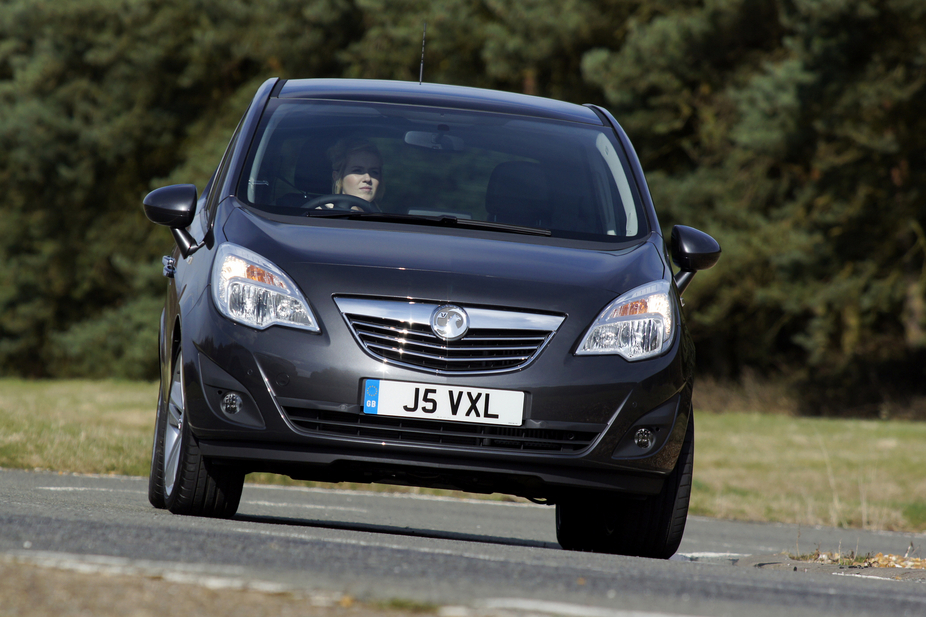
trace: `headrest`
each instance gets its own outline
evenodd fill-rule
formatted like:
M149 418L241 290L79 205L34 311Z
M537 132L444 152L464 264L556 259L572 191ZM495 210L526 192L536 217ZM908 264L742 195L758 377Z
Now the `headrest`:
M309 194L327 194L331 192L332 180L331 163L326 154L327 146L317 141L308 140L302 147L296 159L294 173L294 183L297 188Z

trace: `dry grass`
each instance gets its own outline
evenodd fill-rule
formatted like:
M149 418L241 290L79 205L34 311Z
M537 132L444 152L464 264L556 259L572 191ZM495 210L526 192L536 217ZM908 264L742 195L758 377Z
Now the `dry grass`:
M796 407L783 386L748 380L733 386L700 381L696 388L696 422L697 436L692 513L711 517L914 531L926 531L926 422L794 418ZM147 475L157 390L153 383L69 381L45 382L0 379L0 467L55 470L67 472ZM272 475L249 476L250 481L302 484ZM402 490L395 487L373 486L378 490Z
M736 383L719 383L712 378L699 376L696 380L694 391L694 406L697 411L707 411L711 413L756 413L766 415L798 416L798 404L788 384L782 380L771 382L760 380L752 371L744 371L741 380Z
M13 379L0 379L0 466L30 469L44 469L82 473L110 473L128 475L147 475L158 385L151 383L104 381L29 381Z
M826 419L793 417L796 405L782 386L752 382L729 387L699 382L695 400L697 436L692 512L712 517L886 530L926 530L926 447L926 424L902 421Z

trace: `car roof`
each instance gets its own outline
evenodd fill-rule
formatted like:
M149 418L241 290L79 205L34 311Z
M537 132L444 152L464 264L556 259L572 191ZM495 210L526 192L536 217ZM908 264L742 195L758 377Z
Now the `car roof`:
M569 121L602 126L603 122L596 112L588 107L541 97L477 88L428 83L358 79L300 79L296 80L281 80L274 89L274 95L280 98L301 99L317 99L374 102L427 106L504 113Z

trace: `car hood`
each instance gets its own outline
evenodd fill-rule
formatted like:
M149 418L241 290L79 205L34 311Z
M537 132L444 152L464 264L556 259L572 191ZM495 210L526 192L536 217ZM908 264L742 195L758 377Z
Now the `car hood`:
M233 208L223 228L226 239L265 256L289 274L311 298L339 295L363 295L407 298L572 313L577 310L577 304L596 313L618 294L665 276L665 266L653 241L645 241L623 250L603 251L554 246L549 239L494 232L482 232L403 224L337 220L312 220L307 224L288 224L264 218L241 208Z

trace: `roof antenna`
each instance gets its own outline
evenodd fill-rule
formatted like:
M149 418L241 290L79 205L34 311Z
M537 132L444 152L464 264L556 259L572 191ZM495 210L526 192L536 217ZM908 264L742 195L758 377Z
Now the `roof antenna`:
M426 34L427 24L425 21L424 24L422 42L422 48L420 69L419 78L419 85L422 85L425 51Z

